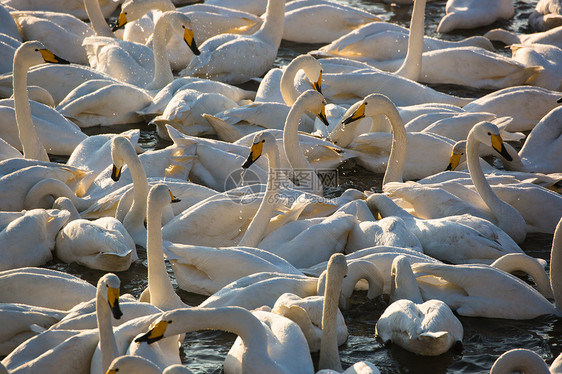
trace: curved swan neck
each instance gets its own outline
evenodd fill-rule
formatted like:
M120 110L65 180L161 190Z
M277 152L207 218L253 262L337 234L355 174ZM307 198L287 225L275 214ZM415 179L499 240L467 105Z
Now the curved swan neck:
M147 207L147 199L149 188L148 182L144 168L133 146L131 145L123 149L122 156L130 171L133 183L133 201L130 209L123 221L125 227L139 227L144 225L144 221L146 217Z
M266 154L268 161L268 178L266 188L263 199L256 213L238 245L241 246L252 247L256 247L261 240L266 230L276 205L275 203L278 198L279 186L281 182L279 179L279 156L277 152L277 146L274 144L268 148Z
M490 374L507 374L516 371L520 371L524 373L550 374L548 366L540 356L534 352L526 349L514 349L503 354L498 358L490 370Z
M555 231L553 241L551 252L550 263L550 280L552 291L554 295L555 304L558 310L562 310L562 218L558 224Z
M115 357L119 356L119 352L113 331L111 311L107 302L101 294L102 290L98 289L96 296L96 316L99 335L99 341L102 357L102 365L104 372L107 370Z
M394 301L402 299L407 299L417 304L423 303L423 299L420 292L418 284L412 270L409 262L405 256L396 256L392 264L391 273L391 296Z
M57 179L51 178L46 178L33 186L28 192L24 201L24 207L27 209L31 209L40 206L43 199L47 196L51 196L55 199L62 197L68 198L73 206L74 210L86 210L89 206L88 202L83 199L77 197L67 184Z
M387 168L382 183L383 187L386 183L393 182L403 182L403 172L407 154L407 132L404 126L404 124L396 107L389 99L385 98L381 101L381 112L387 116L392 128L392 141L391 150L389 156Z
M337 316L340 293L344 276L347 272L347 266L345 257L340 254L335 254L329 261L326 274L325 289L322 317L322 331L320 347L320 354L318 367L320 370L325 369L330 369L342 372L342 368L338 349L337 338Z
M480 164L479 159L478 150L480 142L476 137L474 129L469 132L467 142L466 159L470 176L475 187L479 195L486 204L494 216L499 227L513 237L517 236L520 240L515 239L516 242L521 242L526 237L526 225L520 213L514 208L500 199L495 193L487 181ZM518 223L518 227L514 226Z
M173 13L166 12L160 16L155 25L153 35L154 71L154 76L152 81L146 89L159 89L173 81L173 75L169 61L167 56L166 45L167 38L173 34L170 25L170 18L172 17Z
M286 67L281 77L280 84L280 88L283 99L288 106L292 106L299 97L300 93L296 88L294 82L296 75L300 70L304 70L306 75L309 76L306 73L312 63L316 63L319 64L313 56L308 55L301 55L293 59Z
M323 187L321 181L304 155L298 137L298 126L308 104L305 96L300 96L290 110L286 119L283 134L283 145L284 151L292 169L306 173L306 175L311 177L312 188L312 192L320 196L323 196Z
M416 81L418 81L420 77L422 66L422 57L424 45L424 30L425 12L426 0L415 0L413 6L409 32L408 47L406 56L400 68L394 74Z
M521 271L528 274L534 281L538 291L544 296L550 299L554 297L551 289L550 280L547 274L540 263L533 257L520 253L511 253L502 256L492 263L491 266L508 273L515 273L513 272Z
M90 21L90 25L98 37L99 36L103 36L108 37L115 38L114 34L111 31L104 17L99 4L98 0L84 0L84 4L86 12Z
M259 30L253 35L266 40L270 44L277 47L280 45L283 33L284 26L285 4L285 0L268 0L265 14L263 23Z
M150 294L150 303L155 306L164 309L171 305L174 307L178 304L174 301L176 295L172 285L167 274L162 245L163 241L162 234L162 216L163 206L153 199L149 199L147 209L147 247L148 279L148 287Z
M24 159L34 159L42 161L50 161L47 153L37 134L33 121L27 88L27 72L30 66L22 55L22 48L20 47L15 53L13 63L13 86L14 108L19 137L22 146Z

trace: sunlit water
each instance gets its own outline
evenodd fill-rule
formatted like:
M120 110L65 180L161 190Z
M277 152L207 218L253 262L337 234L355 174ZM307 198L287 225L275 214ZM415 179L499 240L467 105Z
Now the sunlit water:
M364 293L359 292L354 295L351 310L343 312L350 334L348 342L339 348L344 368L360 360L368 360L376 364L382 373L481 373L488 372L496 358L505 351L514 348L526 348L534 350L549 363L562 351L562 321L552 316L547 316L528 321L521 321L460 317L464 330L463 346L437 357L424 357L415 355L395 346L387 347L374 339L374 325L388 304L387 298L381 297L375 300L367 300ZM235 338L232 334L212 331L188 334L183 345L182 360L194 373L220 373L223 360ZM531 32L527 24L527 18L537 1L515 1L516 14L513 19L500 22L485 28L458 31L447 35L436 35L437 24L444 14L445 2L427 2L425 34L453 40L474 35L481 35L491 28L501 27L518 32ZM382 177L369 172L351 162L347 162L338 171L340 187L331 193L336 194L351 186L362 189L380 190ZM384 15L392 22L408 26L411 8L407 6L398 7L371 0L347 0L351 4L374 13ZM146 254L142 249L139 254L143 262L136 263L127 271L118 274L122 281L122 291L138 296L146 286ZM529 235L522 246L527 253L533 256L548 259L552 240L552 235ZM283 42L275 66L283 66L297 55L317 48L322 45L307 45ZM72 264L68 265L53 261L46 266L76 275L94 284L103 273ZM145 124L141 124L141 145L147 149L160 148L169 144L157 138L154 129ZM484 95L489 91L462 88L442 85L433 87L448 93L476 97ZM187 304L195 306L205 299L201 296L184 292L178 289L178 293ZM108 132L122 132L131 126L87 130L89 134ZM509 54L509 50L504 50L503 45L497 44L500 53ZM258 84L246 84L245 88L256 88ZM169 269L169 273L173 280L173 273Z

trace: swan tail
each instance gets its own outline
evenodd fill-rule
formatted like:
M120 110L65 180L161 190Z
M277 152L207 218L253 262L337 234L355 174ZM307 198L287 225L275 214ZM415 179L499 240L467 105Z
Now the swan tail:
M449 334L447 331L439 331L437 332L424 332L419 335L422 337L428 337L434 339L438 339Z
M243 136L236 127L219 118L209 114L205 113L202 115L216 132L219 139L228 142L235 142Z
M173 126L169 124L165 125L167 131L170 138L176 145L180 145L186 147L193 146L197 144L198 142L196 137L192 137L188 135L184 134Z

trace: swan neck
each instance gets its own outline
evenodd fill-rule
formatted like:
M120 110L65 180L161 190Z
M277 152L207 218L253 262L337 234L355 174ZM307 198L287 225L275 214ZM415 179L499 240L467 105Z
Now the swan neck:
M384 113L387 117L391 125L392 131L392 143L386 171L383 180L383 187L386 183L393 182L403 182L403 172L406 160L407 152L407 132L401 117L395 105L389 100L385 101L385 106Z
M28 191L24 201L24 207L27 209L31 209L35 207L41 206L41 203L46 196L51 196L55 199L62 197L68 198L72 203L74 210L80 209L81 210L87 209L84 203L83 199L78 198L73 192L67 184L57 179L51 178L47 178L37 183ZM78 214L77 210L75 214Z
M261 240L269 224L273 212L275 208L278 197L281 180L280 181L279 158L277 150L277 146L274 145L267 150L268 168L268 178L266 188L263 199L256 213L241 240L238 245L241 246L256 247Z
M396 72L395 74L411 80L418 81L420 77L422 66L422 57L424 45L424 30L425 12L426 0L415 0L413 6L409 32L408 46L406 56L400 68Z
M550 263L550 280L552 291L554 295L555 304L558 310L562 310L562 240L562 218L558 224L555 231L553 241L551 252Z
M303 69L302 63L303 59L298 57L291 63L287 65L281 77L280 84L280 88L282 96L285 102L288 106L292 106L299 96L299 92L296 88L294 84L295 77L299 70Z
M166 41L168 37L172 35L169 19L170 14L164 13L158 20L154 28L153 37L154 71L154 75L153 80L147 88L150 89L159 89L165 86L169 83L173 81L173 75L167 55L166 46Z
M285 0L268 0L265 14L261 17L265 18L262 25L254 35L259 38L264 39L270 44L278 48L281 42L284 28Z
M148 279L148 287L150 294L150 301L152 305L162 309L168 309L169 300L176 294L168 277L164 259L162 231L162 216L163 206L153 201L148 201L147 214L147 247Z
M337 279L330 270L330 265L328 269L326 276L324 298L322 317L322 331L320 347L319 369L331 369L339 372L343 371L342 368L338 349L337 338L337 316L340 292L341 294L342 279Z
M19 137L22 146L24 159L34 159L42 161L50 161L47 153L37 134L33 121L27 88L27 72L29 68L27 61L21 61L24 59L19 55L20 50L16 50L13 67L13 86L14 108Z
M104 17L99 4L98 0L84 0L84 4L87 15L90 21L90 25L96 34L97 36L101 36L115 38L114 34L111 31Z
M290 110L285 123L283 134L283 145L284 151L291 167L295 171L305 173L307 177L310 176L310 181L312 189L311 192L312 192L323 197L323 187L319 178L306 158L304 154L298 138L298 128L302 117L305 111L305 101L297 100Z
M133 147L127 147L127 149L122 156L130 171L133 183L133 201L130 209L124 219L124 225L131 228L143 226L147 210L147 199L149 188L148 182L144 168L140 160Z
M111 311L108 302L102 297L101 293L104 290L98 290L96 294L96 315L99 334L99 341L102 358L102 367L104 372L106 372L114 358L119 357L119 352L113 331Z
M515 371L519 371L523 373L550 374L549 368L542 358L535 353L524 349L515 349L505 353L499 357L493 365L490 371L490 374L507 374Z

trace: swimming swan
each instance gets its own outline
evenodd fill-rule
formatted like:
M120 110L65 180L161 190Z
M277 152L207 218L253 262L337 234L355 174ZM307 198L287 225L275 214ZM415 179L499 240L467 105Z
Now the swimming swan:
M461 323L448 306L442 301L433 299L423 302L417 283L409 262L404 256L397 256L392 263L392 286L391 300L395 301L388 306L378 320L375 327L375 336L381 338L385 343L392 342L411 352L426 356L436 356L446 352L456 343L462 341L463 333L463 328Z
M491 3L485 0L448 0L446 6L446 14L441 20L436 31L442 33L447 33L457 29L470 29L491 24L498 19L509 19L513 16L515 11L513 3L507 0L496 1Z
M536 352L526 349L519 348L517 349L512 349L504 353L496 359L490 371L490 374L506 374L515 371L519 371L523 373L530 373L553 374L560 373L562 359L562 355L560 355L554 360L549 368L541 356L539 356Z

